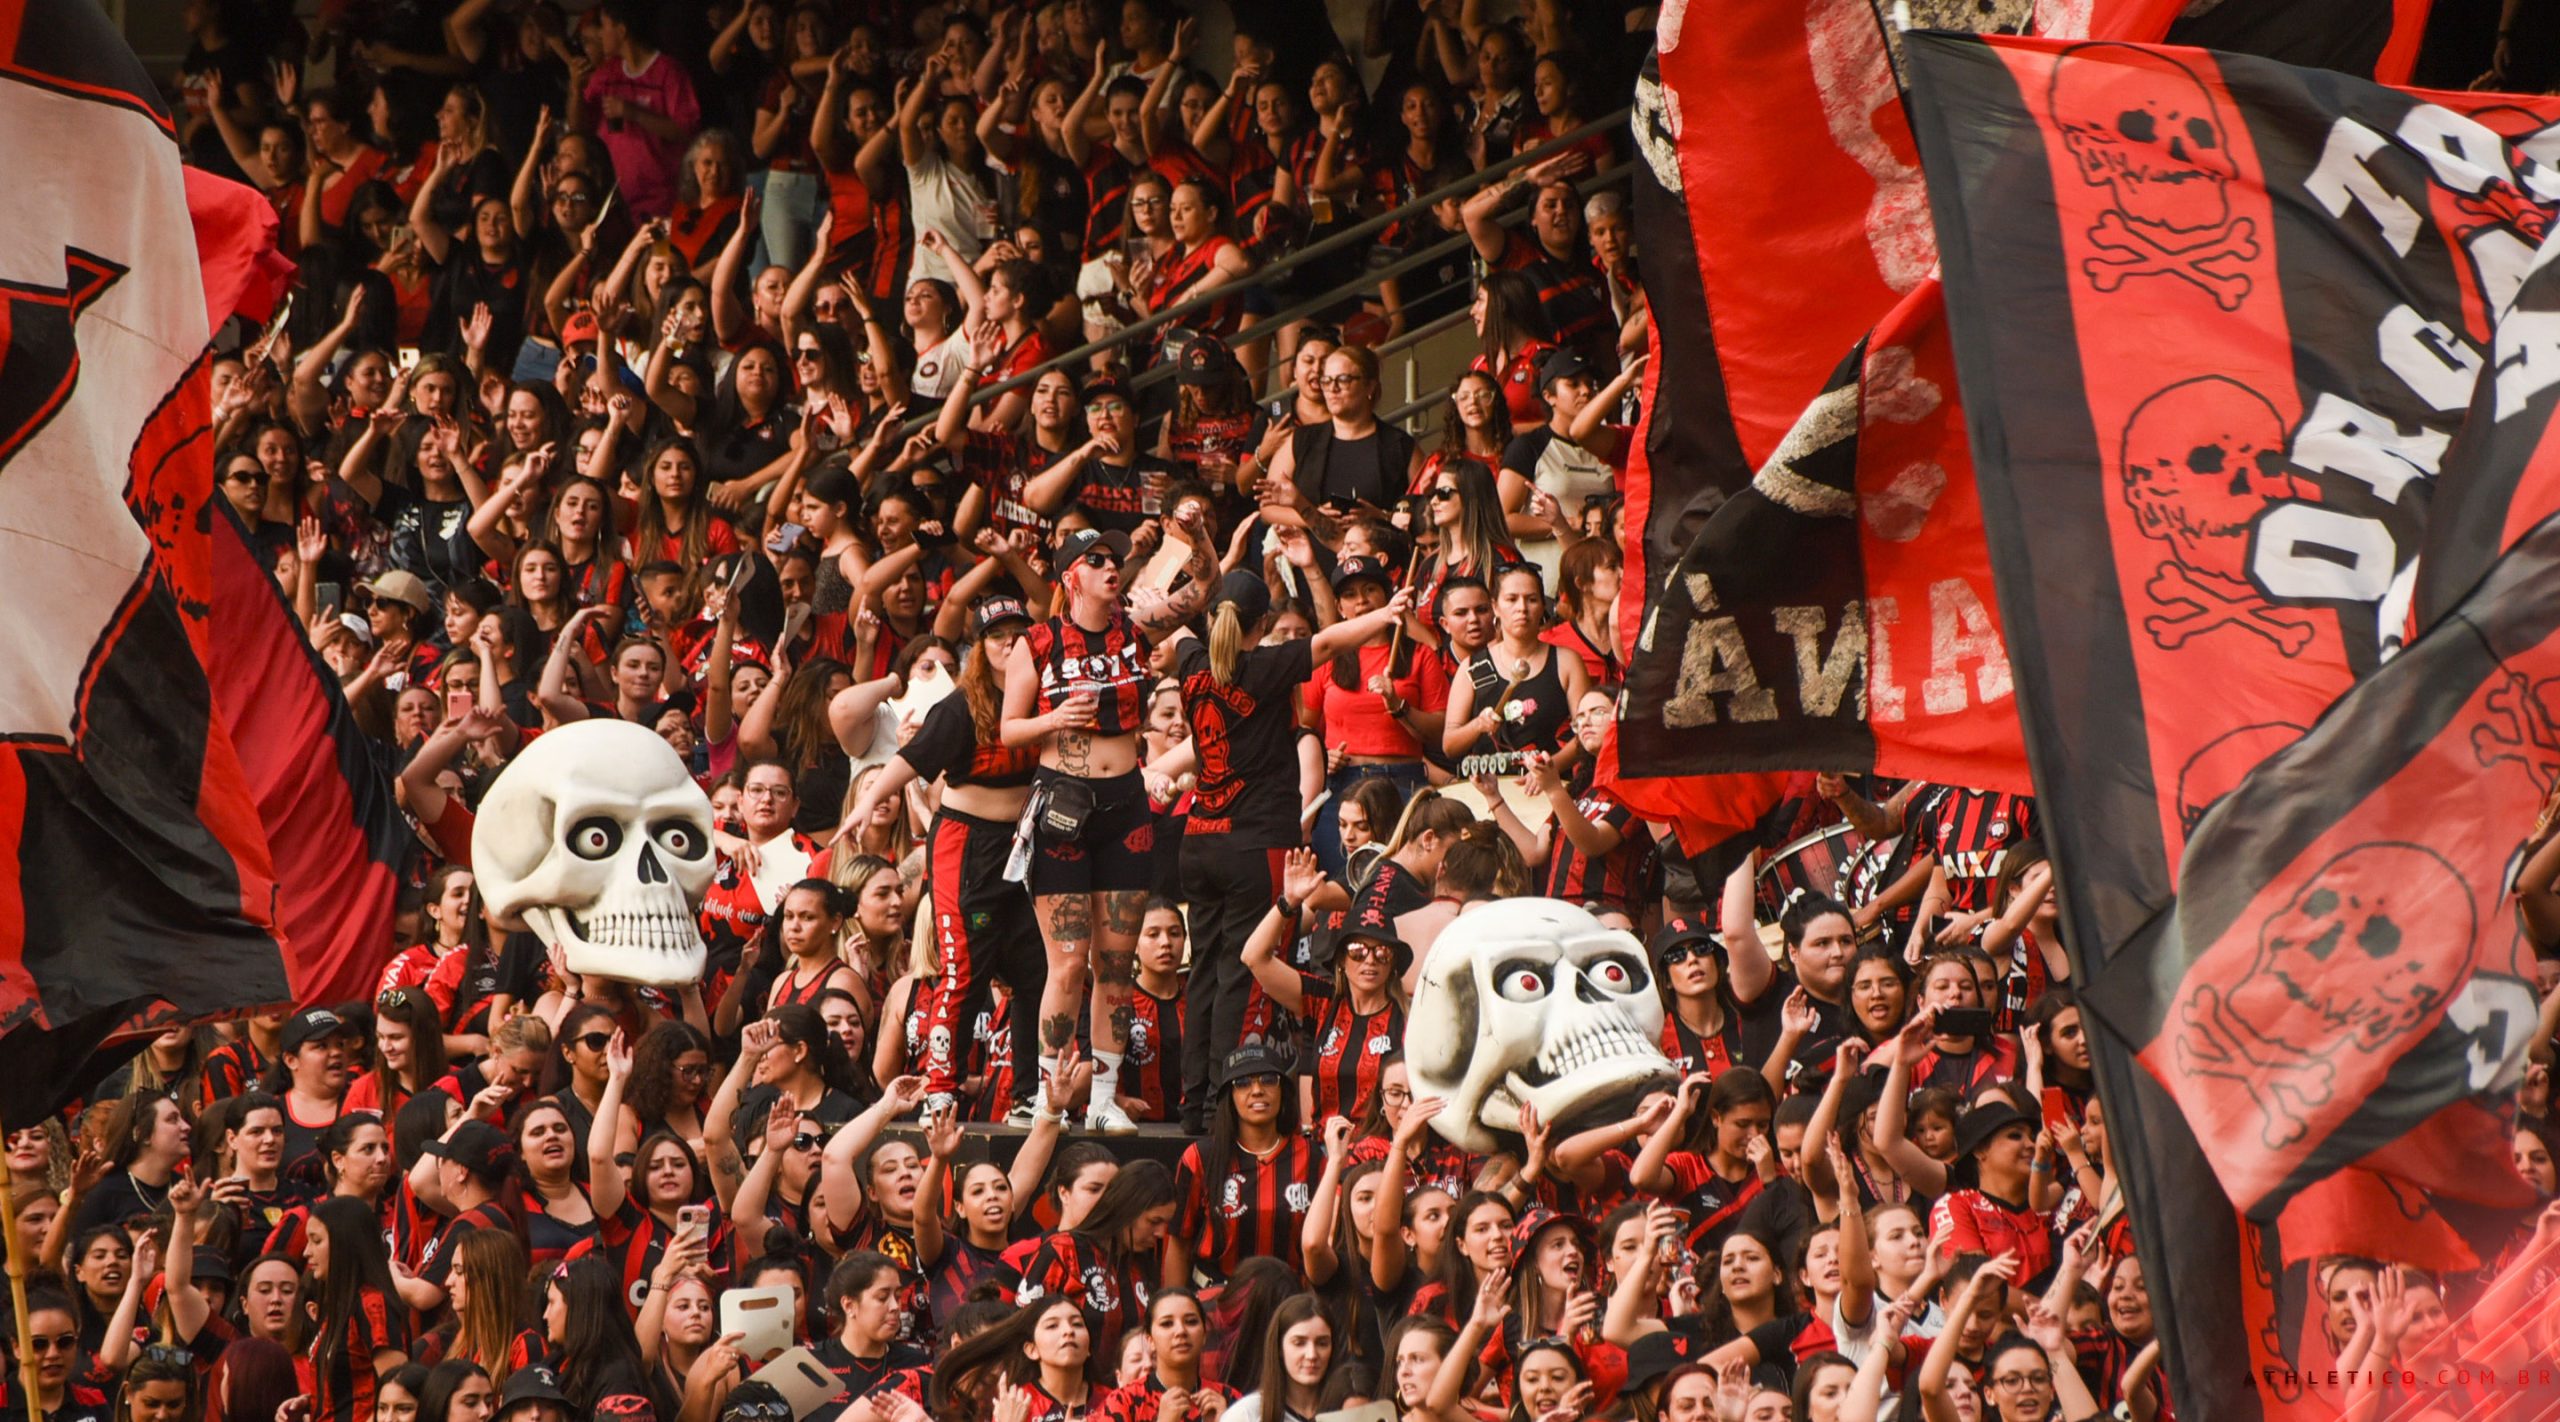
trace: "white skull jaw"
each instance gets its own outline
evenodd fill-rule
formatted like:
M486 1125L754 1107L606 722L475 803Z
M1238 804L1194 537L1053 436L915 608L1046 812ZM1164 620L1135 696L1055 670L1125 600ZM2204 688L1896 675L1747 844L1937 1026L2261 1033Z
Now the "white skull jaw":
M1416 1096L1437 1096L1446 1104L1431 1124L1445 1137L1469 1151L1490 1152L1518 1134L1525 1106L1546 1126L1567 1132L1632 1109L1642 1093L1677 1079L1658 1046L1663 1012L1643 946L1629 934L1606 927L1580 907L1552 899L1518 899L1485 906L1458 918L1431 946L1408 1022L1405 1056Z
M474 873L494 917L528 927L574 973L662 987L699 982L707 957L694 912L710 884L713 866L710 804L671 747L651 730L627 722L589 720L561 728L536 740L508 765L482 801L474 831Z

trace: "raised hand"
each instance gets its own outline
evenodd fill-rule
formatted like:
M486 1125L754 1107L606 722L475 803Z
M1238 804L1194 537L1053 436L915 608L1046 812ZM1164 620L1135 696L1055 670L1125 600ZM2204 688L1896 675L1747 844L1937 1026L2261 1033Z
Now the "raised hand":
M1346 1160L1350 1146L1353 1127L1348 1117L1337 1115L1327 1119L1324 1132L1324 1148L1329 1161Z
M609 1079L616 1081L627 1081L632 1069L635 1053L632 1045L623 1031L617 1028L608 1042L605 1053Z
M1307 898L1324 886L1326 877L1319 861L1312 850L1300 848L1288 851L1284 858L1282 874L1282 896L1295 903L1304 904Z
M777 1098L766 1117L763 1134L766 1153L770 1154L788 1149L798 1133L800 1122L800 1109L787 1093Z
M296 555L304 566L316 566L328 551L328 542L319 519L305 516L296 522Z

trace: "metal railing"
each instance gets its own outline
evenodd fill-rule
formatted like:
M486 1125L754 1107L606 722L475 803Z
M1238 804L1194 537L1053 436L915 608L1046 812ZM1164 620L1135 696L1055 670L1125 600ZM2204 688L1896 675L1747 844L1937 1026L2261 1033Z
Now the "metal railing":
M1512 172L1541 162L1594 135L1626 129L1632 109L1623 107L1535 147L1453 181L1290 254L1234 282L1180 302L1046 360L1019 375L975 389L969 402L972 408L1030 388L1051 370L1080 368L1097 353L1126 346L1182 322L1195 313L1270 285L1293 271L1367 242L1399 221L1425 216L1439 201L1471 195ZM1261 319L1228 341L1231 350L1275 337L1294 322L1340 304L1348 291L1367 288L1436 262L1460 249L1472 249L1472 239L1462 230L1378 268L1364 270L1355 282L1314 295ZM1468 316L1463 309L1401 334L1378 349L1382 356L1404 349ZM1580 178L1576 189L1586 194L1624 180L1632 165L1621 163ZM1174 372L1161 363L1137 374L1132 386L1142 391L1174 378ZM934 425L939 408L909 418L901 432L910 435ZM1526 207L1502 214L1498 219L1506 228L1522 225L1529 215Z

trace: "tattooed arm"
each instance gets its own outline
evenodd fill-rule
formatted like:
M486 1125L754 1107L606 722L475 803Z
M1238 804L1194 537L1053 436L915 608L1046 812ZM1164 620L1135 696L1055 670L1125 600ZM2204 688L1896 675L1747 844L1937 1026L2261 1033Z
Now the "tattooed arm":
M1216 551L1202 520L1197 504L1185 504L1175 517L1175 526L1190 548L1190 557L1184 568L1188 580L1160 599L1132 599L1132 617L1139 629L1152 639L1166 636L1175 628L1187 623L1203 609L1218 577Z

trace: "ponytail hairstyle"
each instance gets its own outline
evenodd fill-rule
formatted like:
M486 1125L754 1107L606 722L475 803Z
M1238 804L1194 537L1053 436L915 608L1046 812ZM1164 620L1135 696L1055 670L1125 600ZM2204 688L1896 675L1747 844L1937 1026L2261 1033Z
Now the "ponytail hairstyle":
M1532 890L1530 871L1515 842L1493 821L1473 820L1461 828L1444 856L1440 869L1439 887L1454 892L1465 902L1524 896Z
M1385 855L1390 857L1407 847L1425 833L1435 833L1445 840L1453 840L1475 821L1475 816L1465 805L1428 786L1417 791L1405 804L1393 834L1386 844Z
M1244 627L1239 607L1233 601L1221 601L1212 611L1209 621L1208 650L1211 676L1219 686L1231 686L1234 681L1237 664L1251 634L1258 630Z
M852 1088L851 1068L843 1047L827 1029L823 1018L815 1007L807 1004L793 1003L772 1008L766 1015L780 1042L805 1048L808 1054L804 1060L826 1086L850 1092Z

